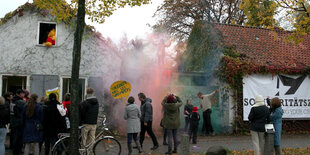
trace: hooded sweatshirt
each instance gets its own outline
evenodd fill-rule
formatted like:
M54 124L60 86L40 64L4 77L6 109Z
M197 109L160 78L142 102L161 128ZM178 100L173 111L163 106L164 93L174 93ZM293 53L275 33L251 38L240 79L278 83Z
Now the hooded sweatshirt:
M94 96L90 96L92 97L89 97L84 101L80 104L80 119L82 124L90 124L94 125L97 124L97 120L99 107L98 101L96 97Z
M152 119L153 117L152 103L151 105L152 101L150 98L146 98L142 103L141 101L141 106L140 108L142 117L141 115L141 121L144 122L148 122L154 120Z

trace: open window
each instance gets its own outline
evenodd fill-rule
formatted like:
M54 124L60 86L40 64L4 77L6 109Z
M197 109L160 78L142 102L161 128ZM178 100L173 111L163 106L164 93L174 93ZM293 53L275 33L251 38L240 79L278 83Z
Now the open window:
M55 46L56 40L56 23L48 22L39 22L38 33L38 43L39 45L43 45L43 43L50 41L51 41L53 47L54 44ZM55 32L52 32L53 31Z
M14 95L18 89L26 89L27 79L27 77L25 76L4 76L6 75L2 76L2 94L5 94L7 92L12 92Z
M63 78L62 81L62 97L64 97L66 93L70 93L71 87L71 78ZM78 89L79 95L79 101L81 101L85 99L85 79L79 79L79 91Z

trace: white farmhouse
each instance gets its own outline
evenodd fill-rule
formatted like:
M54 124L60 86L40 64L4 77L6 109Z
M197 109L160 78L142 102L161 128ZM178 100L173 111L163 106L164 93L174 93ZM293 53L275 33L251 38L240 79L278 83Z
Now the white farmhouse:
M69 91L72 61L72 56L74 37L74 26L67 25L64 23L58 23L54 22L54 18L43 11L37 8L30 3L26 3L13 12L8 13L0 22L0 78L0 96L7 92L14 92L19 88L27 89L32 93L36 93L40 96L44 96L46 90L58 87L60 88L60 100L62 100L63 95ZM100 34L95 32L88 26L85 30L82 43L82 51L80 69L80 98L84 99L86 88L91 87L95 88L96 96L103 96L103 78L113 77L119 74L112 71L108 60L116 58L108 49L106 45L106 41L102 38ZM55 44L51 47L45 47L42 43L46 41L48 33L52 29L56 29L56 39ZM109 81L106 79L104 81Z

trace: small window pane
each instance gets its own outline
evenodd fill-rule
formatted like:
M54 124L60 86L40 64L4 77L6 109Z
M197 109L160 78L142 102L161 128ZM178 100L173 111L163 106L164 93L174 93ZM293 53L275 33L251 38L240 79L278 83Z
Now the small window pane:
M18 88L19 89L26 89L27 77L25 76L3 76L2 79L2 94L6 93L7 92L11 92L15 94Z
M63 82L62 95L64 97L66 93L70 93L71 87L71 79L69 78L63 78ZM79 92L78 90L79 96L79 101L81 101L85 99L85 94L84 96L85 88L85 79L79 79Z
M48 23L40 23L39 26L39 44L43 44L47 40L49 32L54 29L55 29L55 33L56 31L56 24Z

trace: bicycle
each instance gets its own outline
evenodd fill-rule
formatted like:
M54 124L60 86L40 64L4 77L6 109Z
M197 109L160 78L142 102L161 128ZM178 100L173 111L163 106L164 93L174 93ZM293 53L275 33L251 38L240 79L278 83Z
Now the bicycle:
M121 153L121 145L118 140L117 140L112 136L104 136L106 135L110 135L109 129L107 128L105 122L106 122L106 118L104 115L104 119L102 125L102 130L96 135L95 140L83 148L80 148L79 151L80 155L89 155L92 151L94 155L102 155L100 154L109 155L120 155ZM59 139L55 144L52 149L52 155L67 155L69 154L70 134L68 133L61 133L58 135ZM81 135L79 138L80 144L81 147ZM79 130L80 130L84 127L80 125ZM106 133L109 132L108 134Z

